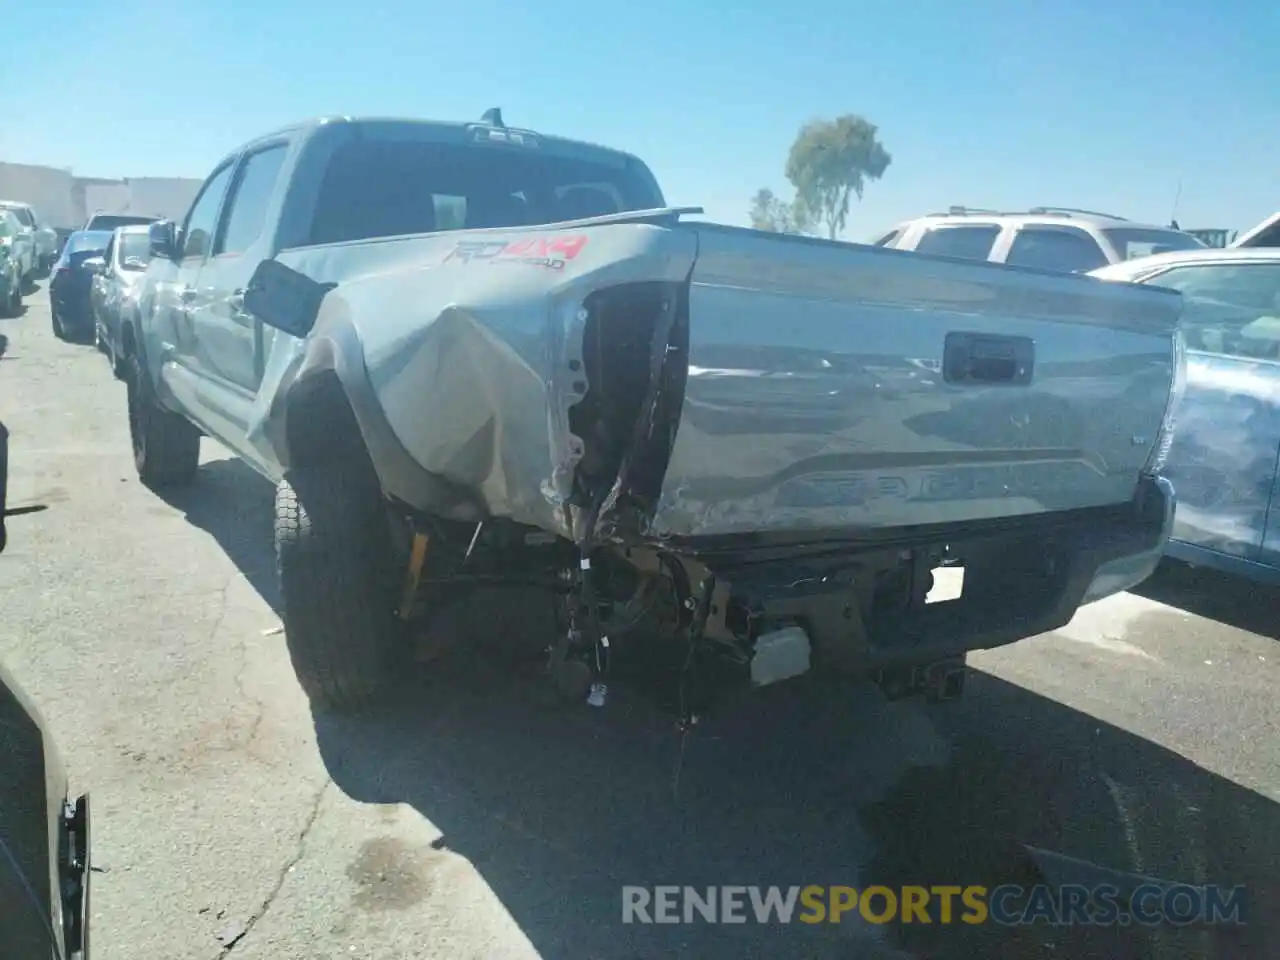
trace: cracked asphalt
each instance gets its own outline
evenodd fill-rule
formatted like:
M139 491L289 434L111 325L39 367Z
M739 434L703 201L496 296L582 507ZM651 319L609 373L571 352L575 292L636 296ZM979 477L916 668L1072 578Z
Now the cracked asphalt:
M123 391L93 347L54 340L44 293L32 295L24 317L0 322L8 346L0 368L0 412L11 431L11 503L46 503L47 511L13 520L0 568L0 655L42 708L78 788L92 791L94 960L254 958L597 958L1052 957L1264 957L1280 955L1280 805L1277 594L1196 572L1169 571L1133 593L1087 608L1064 630L976 657L964 699L937 707L885 701L865 686L817 682L786 685L727 703L684 739L642 690L624 690L605 711L558 707L522 665L447 660L406 679L404 696L376 715L344 722L313 718L292 676L273 606L270 487L206 440L199 483L164 499L138 485L129 453ZM1011 875L1026 844L1115 868L1197 883L1247 886L1248 925L1217 930L887 928L852 922L814 927L621 924L622 884L971 883Z

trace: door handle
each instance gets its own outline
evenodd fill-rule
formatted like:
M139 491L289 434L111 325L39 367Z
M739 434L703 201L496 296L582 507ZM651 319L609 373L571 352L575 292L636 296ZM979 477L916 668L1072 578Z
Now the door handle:
M1027 337L951 332L945 336L943 367L943 381L955 384L988 384L1027 385L1032 382L1035 356L1034 342Z

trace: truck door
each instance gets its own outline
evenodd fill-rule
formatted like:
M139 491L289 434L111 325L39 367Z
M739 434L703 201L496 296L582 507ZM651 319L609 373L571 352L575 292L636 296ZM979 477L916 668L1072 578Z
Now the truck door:
M1206 261L1176 266L1144 281L1181 291L1184 296L1183 326L1188 348L1188 385L1175 421L1174 439L1165 471L1175 487L1177 498L1174 540L1243 560L1280 562L1280 520L1274 521L1277 458L1280 454L1280 262Z
M218 218L234 167L230 160L219 166L204 183L183 223L174 263L158 263L153 280L150 333L158 341L147 348L165 346L163 357L158 352L153 361L172 361L175 367L172 377L166 377L170 387L186 401L194 390L200 376L191 314L197 299L197 283L209 253Z
M287 153L288 142L280 141L257 147L244 154L237 166L209 259L202 268L198 282L199 291L192 317L200 367L217 387L226 389L227 412L234 420L247 419L247 407L258 389L262 374L262 324L244 310L243 294L258 263L270 254L271 233L265 229L279 176Z

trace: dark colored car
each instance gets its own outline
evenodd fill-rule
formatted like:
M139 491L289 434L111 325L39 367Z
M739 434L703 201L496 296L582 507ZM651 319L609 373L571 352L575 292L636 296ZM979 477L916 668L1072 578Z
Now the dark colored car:
M159 218L151 216L116 214L99 214L92 215L81 230L84 231L105 231L109 233L119 227L128 226L144 226L158 221Z
M70 236L52 270L49 283L49 291L53 332L61 339L86 339L93 333L93 320L89 298L93 278L102 263L104 254L112 236L112 231L78 231Z
M0 956L7 958L62 958L66 960L89 960L89 795L72 799L61 759L40 712L10 674L0 664L0 771L0 926ZM30 512L31 508L10 511L6 505L8 432L0 423L0 553L7 545L3 517Z

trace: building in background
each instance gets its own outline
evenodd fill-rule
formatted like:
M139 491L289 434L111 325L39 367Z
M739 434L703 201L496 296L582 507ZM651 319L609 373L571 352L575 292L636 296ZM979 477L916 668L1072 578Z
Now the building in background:
M93 213L129 213L179 220L184 217L203 181L189 178L133 177L120 179L77 177L67 168L0 162L0 198L30 203L48 225L65 231L79 229Z

